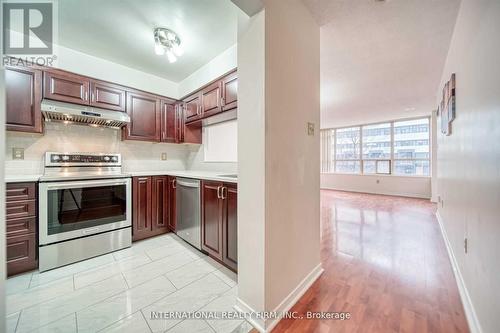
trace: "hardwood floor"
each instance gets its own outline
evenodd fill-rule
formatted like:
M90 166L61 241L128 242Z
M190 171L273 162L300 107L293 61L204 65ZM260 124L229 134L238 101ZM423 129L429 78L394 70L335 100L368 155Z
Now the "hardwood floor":
M272 332L442 332L469 332L452 269L435 214L436 206L427 200L323 190L321 194L321 209L322 237L321 258L325 272L291 310L304 314L308 311L343 311L351 313L351 320L302 320L283 319Z

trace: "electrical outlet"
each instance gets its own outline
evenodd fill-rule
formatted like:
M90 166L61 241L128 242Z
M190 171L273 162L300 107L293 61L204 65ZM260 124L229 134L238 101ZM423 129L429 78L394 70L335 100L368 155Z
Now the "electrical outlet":
M167 160L167 154L168 153L165 152L161 153L161 160Z
M307 125L308 135L310 136L314 136L315 127L314 123L308 122Z
M468 252L468 239L466 238L464 238L464 253L467 254Z
M24 160L24 148L12 148L12 159L17 160Z

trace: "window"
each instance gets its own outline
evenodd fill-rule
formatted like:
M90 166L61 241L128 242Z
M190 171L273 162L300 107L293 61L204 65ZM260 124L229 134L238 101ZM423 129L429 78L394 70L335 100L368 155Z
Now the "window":
M337 129L335 132L335 168L336 172L347 173L360 173L360 148L359 150L360 142L360 127L352 127L348 128Z
M394 122L394 174L399 175L411 175L428 176L430 173L430 144L429 146L430 131L429 118L421 118L412 120L400 121Z
M388 174L416 176L430 176L430 121L429 117L414 119L402 120L342 128L321 130L321 172L326 173L330 172L360 174Z
M382 123L378 124L368 125L362 126L362 146L363 174L390 174L391 143L391 123Z

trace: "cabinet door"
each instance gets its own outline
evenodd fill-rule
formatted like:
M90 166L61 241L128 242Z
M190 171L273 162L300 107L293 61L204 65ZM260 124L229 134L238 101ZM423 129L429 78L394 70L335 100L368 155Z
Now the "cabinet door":
M237 108L237 96L238 84L237 73L235 72L228 75L222 79L222 110L225 111L232 109Z
M27 132L42 133L42 117L40 108L42 95L41 89L42 85L42 71L36 69L19 67L6 67L5 72L5 87L6 109L6 120L7 130Z
M169 206L169 202L168 198L169 190L168 176L154 176L152 179L152 234L155 235L168 232Z
M12 236L6 238L6 242L7 246L6 253L7 271L9 276L34 269L36 269L38 265L37 258L37 242L35 233L31 233L29 234Z
M179 143L183 143L184 141L185 126L184 123L184 113L183 104L179 103L175 105L175 110L176 120L175 124L176 142Z
M197 93L183 100L184 104L183 106L184 110L184 118L186 123L192 121L199 119L201 112L200 93Z
M169 213L168 226L171 231L175 232L176 230L176 177L169 176L168 178L169 190L169 203L168 207L169 209Z
M126 140L155 141L160 141L161 120L160 101L156 96L143 93L127 92L127 96L126 109L131 121L123 130L123 134L122 138Z
M201 234L202 239L201 244L201 248L217 259L222 261L222 201L219 197L222 184L218 182L204 181L202 183L202 211Z
M177 139L177 124L176 105L170 102L162 100L161 109L161 142L169 142L174 143L178 142Z
M151 234L151 217L152 209L151 205L152 191L152 181L151 177L133 177L133 186L132 190L133 194L133 210L132 233L132 239L135 241L149 237Z
M91 81L91 96L90 105L98 107L113 110L125 112L125 101L126 93L124 89L119 86L109 83L98 81Z
M219 81L210 85L203 89L201 95L202 113L201 117L206 117L217 113L222 111L221 104L221 82Z
M237 271L237 184L225 184L222 191L223 205L223 256L222 261L230 268L235 271Z
M44 71L44 98L46 98L60 101L88 105L89 103L89 92L90 80L87 78L76 74L48 71Z

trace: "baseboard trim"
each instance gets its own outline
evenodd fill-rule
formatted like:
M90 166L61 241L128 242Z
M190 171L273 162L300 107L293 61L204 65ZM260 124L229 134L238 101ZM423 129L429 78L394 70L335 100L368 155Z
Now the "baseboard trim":
M285 299L272 311L279 313L289 311L324 271L321 264L319 264L284 298ZM259 332L266 333L270 332L279 322L282 318L275 318L266 320L260 319L256 319L252 317L247 319ZM240 312L247 313L252 313L257 312L239 298L237 298L235 309Z
M350 192L366 194L386 195L389 196L397 196L413 198L426 199L431 199L431 197L427 195L424 195L412 193L395 192L389 191L370 191L356 190L344 188L336 188L332 187L320 186L321 191L322 190L332 190L346 192Z
M459 291L460 296L464 309L470 332L473 333L483 333L477 316L471 299L467 289L462 275L459 268L458 263L454 254L446 232L444 226L444 225L440 214L438 210L435 215L438 221L439 225L445 244L452 267Z

